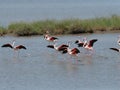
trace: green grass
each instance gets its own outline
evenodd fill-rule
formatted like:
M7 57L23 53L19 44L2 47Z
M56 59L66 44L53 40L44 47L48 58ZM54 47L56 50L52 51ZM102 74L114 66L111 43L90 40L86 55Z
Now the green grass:
M7 31L4 27L0 26L0 36L1 36L7 33Z
M110 17L102 17L90 19L86 19L82 20L83 19L76 19L78 18L74 19L75 18L71 19L57 20L52 19L54 20L45 20L30 22L22 22L12 23L5 28L1 27L0 28L0 34L12 34L18 36L24 36L37 35L41 35L45 34L46 31L49 31L51 35L52 34L71 34L88 33L94 33L98 31L102 32L103 31L112 31L116 30L120 31L120 16L114 15Z

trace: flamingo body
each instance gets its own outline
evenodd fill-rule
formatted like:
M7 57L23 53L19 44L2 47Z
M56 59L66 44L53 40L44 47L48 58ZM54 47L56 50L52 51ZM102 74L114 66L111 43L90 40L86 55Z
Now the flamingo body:
M75 48L71 49L68 48L66 49L61 53L66 54L67 53L71 55L78 55L76 54L80 53L79 49Z
M49 36L49 35L45 35L44 38L48 41L54 42L55 41L59 38L51 36Z

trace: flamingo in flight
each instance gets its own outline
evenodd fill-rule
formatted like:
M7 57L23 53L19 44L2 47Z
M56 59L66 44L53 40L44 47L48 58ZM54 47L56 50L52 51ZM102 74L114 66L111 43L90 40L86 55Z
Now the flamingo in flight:
M2 47L8 47L17 51L18 50L22 49L26 49L26 47L22 45L14 46L15 42L15 41L14 39L12 44L8 43L1 46Z

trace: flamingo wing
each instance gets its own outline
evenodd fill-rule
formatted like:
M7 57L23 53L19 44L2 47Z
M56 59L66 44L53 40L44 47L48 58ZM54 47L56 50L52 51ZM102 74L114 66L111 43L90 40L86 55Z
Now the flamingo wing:
M8 47L12 48L14 47L10 44L5 44L0 47Z
M57 51L63 51L67 49L67 47L62 47L57 49L59 50Z
M59 46L59 48L70 47L67 45L63 44Z
M76 48L75 48L70 51L74 53L72 54L79 53L80 53L80 50Z
M57 37L51 37L50 40L52 41L58 39Z
M54 48L54 46L53 45L49 45L46 47L51 48L55 49Z
M79 42L79 40L77 40L76 39L75 44L78 44Z
M120 52L120 50L116 48L110 48L110 49L115 51Z
M58 51L62 51L68 47L68 45L63 44L58 47Z
M15 49L26 49L26 47L22 45L18 45L20 46L16 46Z
M94 45L95 42L99 40L96 39L93 39L89 41L89 46L88 44L89 47Z
M78 40L76 40L75 43L76 45L77 43L78 47L83 47L84 43L82 41Z
M78 45L77 43L78 47L83 47L84 43L78 43Z
M62 51L62 54L66 54L68 51L69 50L65 49Z

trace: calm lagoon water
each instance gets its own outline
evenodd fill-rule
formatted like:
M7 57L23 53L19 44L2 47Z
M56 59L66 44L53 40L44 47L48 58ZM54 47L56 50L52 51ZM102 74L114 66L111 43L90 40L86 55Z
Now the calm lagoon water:
M4 26L8 25L13 22L25 21L27 22L39 20L50 19L58 19L75 18L79 18L83 19L88 18L92 18L104 16L110 16L114 14L119 15L120 15L120 0L1 0L0 3L0 25L4 25Z
M118 33L113 33L115 34L100 34L80 35L58 36L59 40L58 44L65 43L67 43L69 39L70 40L74 42L75 40L80 38L79 36L84 37L82 36L87 36L89 40L95 38L99 39L98 40L93 47L95 51L93 55L88 55L84 49L80 48L81 53L80 53L78 58L71 57L71 56L67 54L63 55L60 53L56 51L46 47L49 43L43 39L43 36L31 37L13 37L9 36L1 37L0 40L1 41L0 45L10 42L13 40L16 40L16 45L21 44L25 45L27 48L27 50L21 50L19 54L19 57L16 57L17 53L18 52L14 53L11 49L7 48L0 48L0 90L119 90L120 88L120 53L114 52L116 51L109 50L110 47L115 47L119 48L120 46L116 44ZM73 42L71 48L76 46ZM81 60L77 63L76 64L76 59Z

